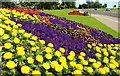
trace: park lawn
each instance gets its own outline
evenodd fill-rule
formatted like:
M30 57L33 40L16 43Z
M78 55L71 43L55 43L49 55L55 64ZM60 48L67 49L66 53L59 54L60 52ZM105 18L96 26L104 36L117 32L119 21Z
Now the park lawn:
M115 37L119 38L120 34L120 33L117 32L104 24L99 21L95 18L90 16L84 16L72 15L68 15L68 12L74 11L71 9L64 9L62 10L45 10L40 12L50 13L48 14L53 14L60 17L64 17L70 20L72 20L78 22L79 22L88 26L99 29L103 31L108 33L109 34L113 35Z

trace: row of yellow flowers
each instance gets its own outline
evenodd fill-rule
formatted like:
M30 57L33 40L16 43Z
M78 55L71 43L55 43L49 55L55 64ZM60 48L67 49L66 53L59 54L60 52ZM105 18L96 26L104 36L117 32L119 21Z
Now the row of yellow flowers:
M54 45L52 43L48 43L46 47L45 44L47 43L43 40L37 40L37 36L34 36L30 33L24 32L26 31L20 28L22 26L21 24L17 24L9 19L10 18L12 14L10 13L13 12L6 9L2 9L0 18L2 23L0 25L0 42L2 49L0 52L2 56L2 66L2 73L3 75L8 74L30 74L34 75L39 74L43 74L41 75L48 74L57 75L66 74L70 73L75 75L76 74L86 74L84 75L91 74L98 74L105 75L116 74L120 74L120 50L120 44L109 44L111 45L103 44L105 45L101 44L97 45L93 43L92 45L88 44L88 46L86 49L90 50L93 49L95 50L95 54L96 58L89 58L87 59L83 58L87 55L83 52L80 52L79 56L77 58L75 55L74 51L71 51L68 56L66 56L64 55L65 49L63 48L62 47L57 50L54 49ZM20 15L17 14L16 12L13 14L20 17L24 15Z

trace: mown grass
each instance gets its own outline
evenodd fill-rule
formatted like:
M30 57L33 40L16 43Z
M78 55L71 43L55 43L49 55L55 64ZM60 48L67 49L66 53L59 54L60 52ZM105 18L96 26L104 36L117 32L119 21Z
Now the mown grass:
M84 16L72 15L68 15L68 12L74 11L71 9L65 9L63 10L45 10L40 12L50 13L48 14L53 14L60 17L64 17L70 20L72 20L78 22L79 22L88 26L90 26L94 28L99 29L103 31L108 33L109 34L113 35L113 36L118 38L120 35L120 33L117 32L111 28L107 26L101 22L96 19L96 18L89 16Z

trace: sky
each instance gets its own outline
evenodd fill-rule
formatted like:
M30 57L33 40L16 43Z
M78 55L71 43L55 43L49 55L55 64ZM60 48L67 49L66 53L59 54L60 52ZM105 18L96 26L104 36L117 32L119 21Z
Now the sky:
M118 3L120 0L98 0L99 2L103 4L106 3L107 4L107 8L112 8L115 4L118 8ZM76 0L76 5L78 8L79 4L87 3L86 2L86 0ZM90 1L94 1L96 0L92 0ZM119 3L119 5L120 5L120 4Z

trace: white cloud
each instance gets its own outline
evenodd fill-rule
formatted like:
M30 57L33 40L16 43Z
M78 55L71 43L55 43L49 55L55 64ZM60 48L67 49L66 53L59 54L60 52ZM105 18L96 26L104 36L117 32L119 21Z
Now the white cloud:
M119 0L99 0L99 2L119 2Z
M107 2L119 2L120 0L99 0L100 3ZM86 0L75 0L77 1L75 2L86 3ZM95 0L89 0L92 1L97 1Z
M79 2L81 4L86 3L86 0L76 0L76 2Z

